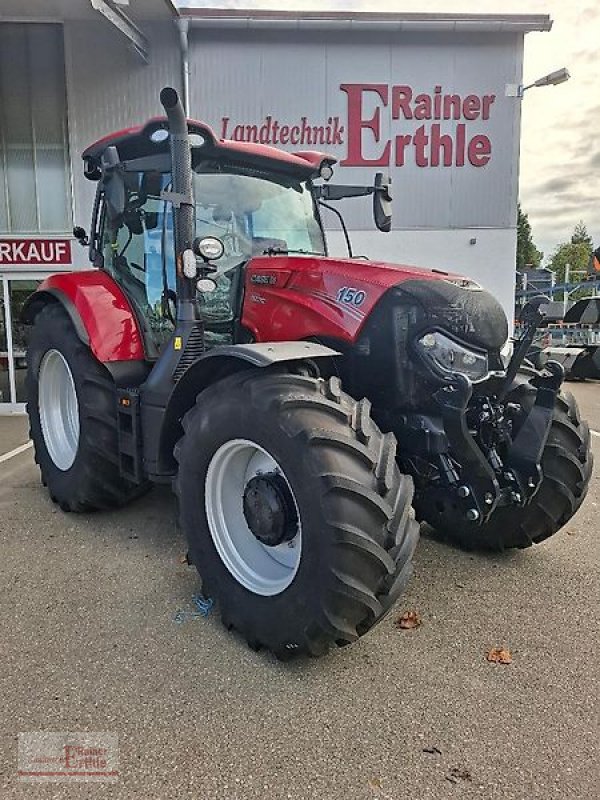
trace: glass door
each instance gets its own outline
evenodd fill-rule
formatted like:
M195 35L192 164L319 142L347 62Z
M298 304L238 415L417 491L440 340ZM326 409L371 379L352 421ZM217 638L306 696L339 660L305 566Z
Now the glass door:
M11 337L8 286L8 282L0 277L0 410L5 408L11 403L11 399L14 394L13 389L13 374L10 368L10 354L12 350L12 345L9 350L9 339Z
M21 311L26 300L41 282L41 276L28 276L24 278L5 275L0 277L1 286L0 301L0 413L24 411L26 399L25 377L27 364L26 359L27 344L26 339L27 328L20 320Z

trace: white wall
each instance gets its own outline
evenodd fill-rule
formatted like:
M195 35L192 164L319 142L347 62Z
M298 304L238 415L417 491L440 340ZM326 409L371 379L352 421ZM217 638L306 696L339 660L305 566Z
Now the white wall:
M394 263L446 270L470 277L494 294L502 305L512 328L514 309L516 237L516 229L478 229L441 230L396 230L386 234L376 231L349 231L354 253L358 255L366 255L372 259ZM331 255L345 256L347 251L342 233L330 230L328 237ZM470 245L471 238L476 238L476 244Z
M490 33L437 30L433 24L428 32L375 32L366 28L343 33L329 30L229 30L199 26L190 30L191 116L208 121L220 136L227 118L227 136L244 135L244 125L260 127L269 116L281 126L296 126L304 118L316 126L337 119L341 126L337 143L283 144L284 150L322 149L338 158L334 181L342 183L370 183L376 170L391 174L397 211L393 228L434 229L510 227L516 224L521 99L506 96L505 85L522 82L523 33L506 32ZM425 133L433 150L434 128L451 144L453 156L448 164L430 154L420 159L414 141L403 147L397 144L397 137L412 138L418 130ZM437 92L481 103L475 113L455 109L439 120L434 108L417 107ZM459 132L469 141L484 137L491 150L488 158L477 165L477 159L457 159ZM369 231L371 218L358 201L344 210L350 228ZM264 125L264 141L278 145L280 140ZM412 92L413 101L397 108L395 99ZM375 114L378 133L367 126ZM359 166L358 141L361 158L375 163Z
M146 65L131 51L123 37L109 24L99 19L92 22L74 20L66 22L64 28L69 140L73 180L74 210L74 223L88 228L96 184L84 178L81 154L86 147L108 133L144 123L150 117L164 114L159 99L160 89L167 85L180 88L180 59L176 28L170 21L144 25L144 32L150 41L151 55L150 63Z

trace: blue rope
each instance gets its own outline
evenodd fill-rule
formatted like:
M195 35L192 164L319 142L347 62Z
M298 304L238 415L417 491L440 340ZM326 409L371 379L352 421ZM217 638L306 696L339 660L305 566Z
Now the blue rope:
M177 624L182 624L191 619L208 616L214 606L214 602L213 598L205 596L201 594L192 595L192 601L198 611L179 610L174 614L173 621Z

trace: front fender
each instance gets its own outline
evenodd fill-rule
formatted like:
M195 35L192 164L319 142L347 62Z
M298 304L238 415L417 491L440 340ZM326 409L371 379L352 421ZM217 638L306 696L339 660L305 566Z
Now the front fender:
M21 316L23 323L32 324L40 310L50 302L60 302L70 316L78 336L90 349L99 362L103 363L144 360L145 356L143 339L139 324L125 293L109 274L102 270L87 270L78 272L50 275L26 301Z
M240 370L263 368L279 363L309 361L334 357L341 354L337 351L314 342L298 341L292 342L260 343L227 345L213 348L191 365L184 373L173 389L164 408L160 396L152 397L148 391L148 386L144 387L142 407L146 416L143 427L147 432L144 449L147 468L159 475L171 474L176 467L173 456L173 447L182 434L181 419L194 404L198 395L215 382ZM160 437L155 436L156 428L160 429Z

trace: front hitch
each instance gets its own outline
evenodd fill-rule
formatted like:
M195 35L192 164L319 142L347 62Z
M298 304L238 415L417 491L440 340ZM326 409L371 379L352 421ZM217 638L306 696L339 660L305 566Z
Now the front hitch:
M433 396L443 419L445 432L453 450L460 461L462 475L468 476L468 480L455 482L453 486L446 486L454 491L453 506L460 511L463 519L471 523L480 524L486 521L496 508L501 495L500 486L492 467L470 432L467 423L466 411L472 394L472 382L463 374L456 374L449 383L439 389Z
M564 378L564 369L561 364L555 361L548 361L543 373L534 377L531 382L537 390L536 399L508 450L505 460L506 478L518 485L517 505L526 505L538 490L543 477L541 460L552 422L556 399Z

